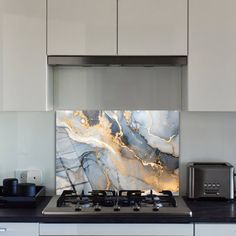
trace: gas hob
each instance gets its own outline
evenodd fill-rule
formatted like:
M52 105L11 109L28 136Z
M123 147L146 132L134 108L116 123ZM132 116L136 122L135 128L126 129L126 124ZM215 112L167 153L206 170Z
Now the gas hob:
M50 201L42 213L45 215L106 215L119 215L121 216L136 215L140 214L145 215L172 216L176 217L187 216L191 216L192 214L190 210L186 205L182 198L173 196L170 191L163 191L157 194L150 190L149 192L145 192L138 190L122 190L118 192L111 190L94 190L88 194L84 194L83 192L79 195L72 191L66 190L59 196L54 196Z

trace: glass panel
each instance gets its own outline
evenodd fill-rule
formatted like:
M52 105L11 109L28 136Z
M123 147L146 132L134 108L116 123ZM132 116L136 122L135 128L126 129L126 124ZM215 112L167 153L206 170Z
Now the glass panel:
M147 190L152 189L158 192L165 190L170 190L178 194L179 188L179 111L153 111L149 110L124 111L78 110L76 111L56 111L56 184L57 194L59 194L64 190L72 189L80 193L83 189L86 193L92 190L99 189L109 189L113 190L130 189L134 189Z

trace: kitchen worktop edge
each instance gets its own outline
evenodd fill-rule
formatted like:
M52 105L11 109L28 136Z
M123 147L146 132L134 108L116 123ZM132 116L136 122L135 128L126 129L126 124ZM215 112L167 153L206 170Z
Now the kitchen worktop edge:
M192 217L150 217L151 216L146 217L142 216L133 218L135 217L119 216L121 217L113 216L115 217L107 216L83 216L79 217L69 216L48 216L42 215L42 211L52 197L43 197L42 201L36 208L28 209L13 209L0 208L0 222L28 222L51 223L236 223L236 201L195 201L184 198L185 201L192 212Z

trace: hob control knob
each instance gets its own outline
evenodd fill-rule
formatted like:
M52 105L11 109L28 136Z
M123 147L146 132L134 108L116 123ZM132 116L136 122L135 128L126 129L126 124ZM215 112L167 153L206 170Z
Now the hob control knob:
M82 210L81 206L77 206L75 209L75 211L81 211Z
M120 206L116 205L114 208L114 211L120 211Z
M135 211L140 211L140 206L137 204L136 203L133 209Z
M154 204L153 207L153 211L159 211L159 206L156 204Z
M153 211L159 211L159 207L158 206L156 207L157 206L153 207Z
M101 211L101 206L98 205L100 204L96 204L96 206L94 208L95 211Z

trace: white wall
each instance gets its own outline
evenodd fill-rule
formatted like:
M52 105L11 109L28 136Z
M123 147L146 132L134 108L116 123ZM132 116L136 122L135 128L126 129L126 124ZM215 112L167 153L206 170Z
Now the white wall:
M53 112L22 112L18 113L14 112L2 112L0 115L0 183L4 177L12 177L16 168L38 168L43 170L44 176L44 184L47 186L49 195L54 193L55 185L55 117ZM180 177L181 194L185 194L185 182L186 170L185 163L192 161L226 161L230 162L236 166L236 113L204 112L181 112L181 135L180 146L181 150L180 159L181 166Z
M48 194L53 194L55 187L55 117L54 112L0 112L0 184L2 183L2 179L8 177L14 177L14 170L19 169L42 169L44 178L43 180L48 189Z
M234 112L182 112L180 122L180 148L181 174L180 178L181 188L181 192L183 195L186 191L186 163L193 161L216 161L231 162L236 168L236 113Z

